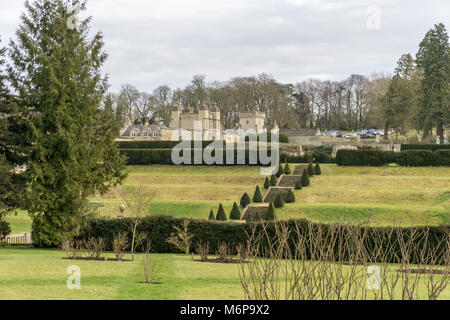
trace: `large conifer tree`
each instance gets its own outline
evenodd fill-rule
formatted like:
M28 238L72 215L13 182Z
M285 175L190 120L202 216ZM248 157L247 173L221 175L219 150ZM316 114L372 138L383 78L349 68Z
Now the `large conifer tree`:
M78 7L82 12L86 7L86 1L76 0L37 0L25 3L26 11L16 32L17 41L11 43L11 55L12 62L9 72L11 83L17 94L17 103L19 110L28 129L28 139L32 142L32 146L23 150L28 157L27 176L29 183L27 191L27 209L33 216L33 240L35 245L44 246L58 245L64 238L73 236L78 230L83 217L89 212L87 198L95 192L104 193L112 186L122 182L124 178L122 171L124 162L114 141L120 125L110 109L102 107L102 101L107 88L107 79L102 73L101 68L106 59L102 34L98 33L93 36L89 34L90 17L75 25L73 17L76 13L71 7Z
M437 135L442 141L444 137L443 125L450 121L450 101L449 97L450 91L450 55L449 38L445 27L442 23L434 26L426 35L419 47L419 51L416 58L417 65L423 69L422 90L422 108L420 114L422 125L425 131L425 136L429 134L433 123L436 125Z

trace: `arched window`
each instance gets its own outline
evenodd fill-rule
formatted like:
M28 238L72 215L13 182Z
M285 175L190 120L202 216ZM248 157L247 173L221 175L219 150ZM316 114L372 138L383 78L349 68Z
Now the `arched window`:
M132 137L136 137L137 136L137 132L136 131L132 131L131 134Z
M159 138L159 132L158 131L154 131L153 133L153 137L157 138L158 136Z
M148 136L148 131L144 131L143 135L144 137L148 137L149 135Z

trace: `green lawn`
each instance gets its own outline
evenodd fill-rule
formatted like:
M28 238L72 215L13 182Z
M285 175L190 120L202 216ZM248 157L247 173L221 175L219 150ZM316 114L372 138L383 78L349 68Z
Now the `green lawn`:
M394 166L386 167L339 167L335 165L321 165L323 174L312 179L311 186L295 192L297 202L276 211L278 219L295 218L306 218L315 220L330 221L343 220L355 222L365 221L370 218L378 224L391 225L397 220L403 225L437 225L450 223L450 168L410 168ZM257 184L262 188L264 177L260 175L260 168L244 166L232 167L176 166L128 166L129 175L123 186L125 188L132 186L144 185L155 194L155 198L149 209L149 214L165 214L179 217L207 219L212 208L215 212L221 202L224 206L226 213L230 212L233 202L238 202L243 193L248 192L251 198ZM96 196L91 199L102 203L99 210L99 215L113 217L120 214L119 207L122 201L119 196L118 189L114 188L103 197ZM30 218L23 212L16 216L10 215L7 219L12 223L13 234L30 230Z
M204 263L192 260L191 256L171 254L159 254L151 256L158 261L159 270L155 280L163 284L149 285L144 283L143 264L142 255L138 255L135 262L76 261L63 259L65 255L63 251L53 250L10 248L0 248L0 299L90 299L94 300L107 299L143 299L147 300L190 299L194 300L225 299L235 300L244 298L238 272L238 265L231 264ZM66 281L69 276L66 272L70 265L77 265L81 271L81 290L69 290L66 286ZM418 292L417 299L426 298L426 289L423 280ZM447 288L439 299L450 299L450 288ZM391 265L393 273L398 266ZM442 277L438 274L435 279Z

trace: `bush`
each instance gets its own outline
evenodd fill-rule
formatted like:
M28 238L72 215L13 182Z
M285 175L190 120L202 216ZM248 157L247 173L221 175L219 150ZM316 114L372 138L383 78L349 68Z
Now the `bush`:
M268 209L266 213L265 212L264 220L268 221L272 221L275 220L275 212L274 207L272 203L270 203Z
M269 189L269 188L271 185L270 181L268 177L265 178L264 187L265 189Z
M301 190L302 188L302 180L301 178L297 180L295 187L296 190Z
M294 192L291 190L289 190L286 196L285 201L287 203L294 203L296 201Z
M282 177L280 176L284 174L284 170L281 163L278 165L278 172L277 170L276 176L277 178Z
M306 170L309 177L313 177L314 175L314 167L311 161L310 161L308 165L308 166L307 170Z
M414 167L419 166L432 166L437 164L434 154L431 150L408 150L399 153L397 159L397 163L402 166L410 166Z
M209 220L211 221L215 220L215 216L213 210L211 210L209 216Z
M259 186L257 186L255 190L255 192L253 198L253 202L257 202L258 203L263 201L263 198L261 193L260 190Z
M275 239L275 225L286 225L289 230L296 231L296 225L307 240L310 233L317 233L319 225L323 231L319 233L324 237L328 237L328 229L332 225L326 224L313 223L305 219L297 220L280 221L267 223L264 228L260 223L241 223L233 222L217 223L204 220L192 220L189 226L190 233L194 235L192 242L194 247L199 243L210 243L210 254L217 252L217 244L224 242L231 248L235 248L238 244L247 243L248 235L252 233L252 229L256 227L256 234L265 230ZM441 256L446 253L448 249L445 244L438 244L447 238L449 230L449 225L438 227L439 226L408 228L376 227L362 225L360 233L368 233L365 249L370 251L375 247L389 247L393 244L389 234L395 234L396 230L400 230L407 236L411 230L417 230L416 236L429 232L427 239L423 244L424 250L435 250ZM175 253L180 252L172 245L167 243L168 238L173 230L174 226L182 226L185 219L162 216L147 216L142 222L138 229L138 233L147 233L152 244L151 251L155 253ZM114 235L123 232L128 234L128 238L132 238L129 229L130 222L128 218L121 219L96 219L90 222L89 226L81 230L80 239L85 239L103 237L107 242L107 250L111 250ZM391 253L388 253L388 260L392 263L398 263L401 256L401 249L396 241ZM375 230L383 235L382 242L378 246L374 235ZM298 239L291 232L288 242L294 245ZM347 229L360 228L355 226L346 227L342 226L342 232L348 232ZM413 263L417 256L416 252L411 252L411 263ZM340 225L332 224L336 227L341 228ZM265 250L264 245L260 250Z
M321 175L321 169L319 163L320 162L316 162L315 169L314 167L315 175Z
M240 220L241 216L241 213L238 206L236 202L234 202L230 215L230 220Z
M282 208L284 206L284 202L283 198L279 195L277 195L274 201L274 203L273 203L275 208Z
M278 180L275 175L271 175L270 181L270 185L272 186L276 186L278 182Z
M308 175L307 170L303 170L303 173L301 179L301 183L302 187L306 187L310 186L310 180Z
M438 150L436 151L435 152L435 161L436 165L443 166L450 166L450 150Z
M243 208L247 207L250 203L251 205L251 200L248 194L246 193L245 192L241 198L240 203L240 204L242 208Z
M226 221L227 219L226 214L225 212L222 204L220 204L219 207L216 217L216 220L221 221Z
M287 161L286 160L284 170L284 174L289 175L291 174L291 170Z

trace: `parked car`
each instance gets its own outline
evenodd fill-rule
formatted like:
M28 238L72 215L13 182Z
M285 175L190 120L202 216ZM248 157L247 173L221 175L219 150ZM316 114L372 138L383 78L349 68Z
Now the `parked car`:
M355 137L359 134L357 133L349 133L345 134L341 137L346 138L350 138Z
M365 132L367 133L363 133L359 136L361 136L361 139L371 139L376 138L376 134L371 132Z

